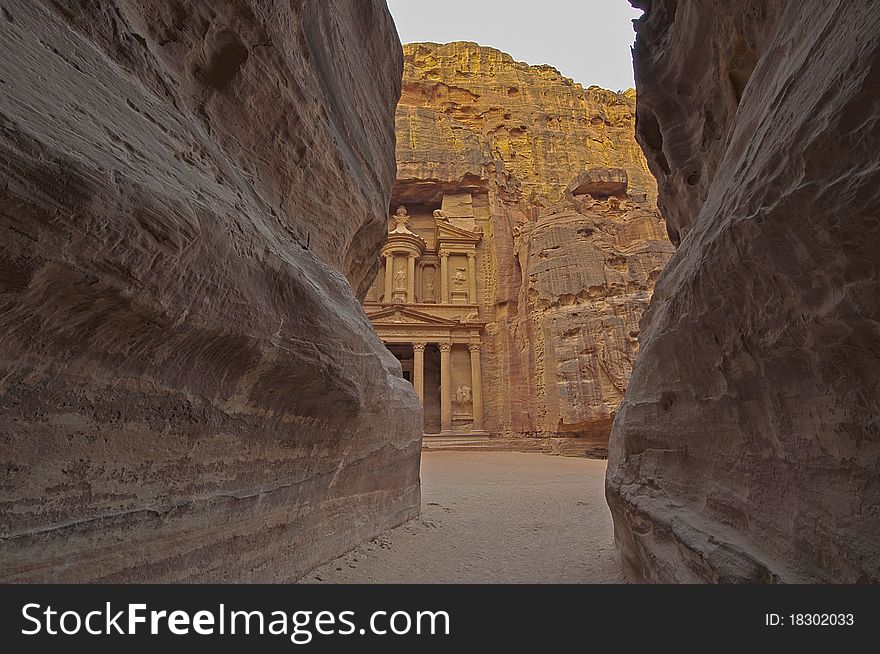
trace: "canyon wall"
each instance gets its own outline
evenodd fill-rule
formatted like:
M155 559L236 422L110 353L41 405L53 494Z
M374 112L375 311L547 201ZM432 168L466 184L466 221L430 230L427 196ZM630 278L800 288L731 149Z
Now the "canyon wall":
M577 182L571 187L585 192L550 207L534 221L515 230L514 249L521 274L516 316L505 324L507 355L512 361L509 368L529 371L523 378L509 372L507 379L496 380L501 388L524 386L529 414L524 428L543 436L580 438L590 454L604 454L613 418L624 395L638 348L639 321L648 304L655 282L672 251L672 245L664 239L665 224L657 219L656 209L612 196L602 197L602 182ZM623 178L621 193L625 193L625 175L617 175ZM609 173L608 169L590 169L594 172Z
M660 271L673 250L656 207L656 185L634 136L635 94L580 86L551 67L526 65L495 49L465 42L444 44L418 43L404 45L403 91L397 111L397 178L390 208L404 205L417 217L442 207L456 213L450 197L470 196L468 214L484 235L477 249L477 295L480 321L485 322L481 355L484 380L485 429L495 436L577 440L573 451L604 454L613 416L621 399L637 349L638 323ZM426 219L421 235L430 242L434 222ZM611 187L601 181L611 175Z
M660 203L679 248L665 269L642 324L641 352L611 436L606 495L613 513L618 554L628 576L637 581L678 582L879 582L880 574L880 215L880 15L870 3L804 1L686 3L655 0L634 2L647 12L638 22L634 56L638 89L638 137L659 180Z
M418 513L421 409L398 364L376 336L357 299L373 281L394 172L394 117L402 66L399 42L384 2L369 0L178 2L30 2L9 0L0 13L0 394L0 581L287 581L365 539Z

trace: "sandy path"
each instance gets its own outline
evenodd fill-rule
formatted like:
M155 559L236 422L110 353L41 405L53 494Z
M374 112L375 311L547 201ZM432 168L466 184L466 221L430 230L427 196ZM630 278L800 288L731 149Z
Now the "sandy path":
M611 583L623 581L613 558L612 522L604 497L603 482L606 465L604 461L526 453L500 452L440 452L424 452L422 458L422 515L314 571L302 580L308 583L478 583L482 582Z

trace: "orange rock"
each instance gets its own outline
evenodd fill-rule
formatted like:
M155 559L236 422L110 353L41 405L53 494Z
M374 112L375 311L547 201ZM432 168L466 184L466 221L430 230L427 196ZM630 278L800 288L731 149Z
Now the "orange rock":
M569 451L604 453L612 419L622 398L637 349L638 323L659 272L673 250L654 204L655 184L633 135L635 95L579 86L548 66L528 66L495 49L460 42L443 45L422 43L404 45L403 94L397 110L397 177L390 209L405 205L411 217L409 225L426 243L415 266L415 311L405 320L430 322L424 315L465 320L469 328L451 329L451 340L480 340L485 429L493 435L577 439ZM482 235L476 246L477 304L459 309L436 305L438 295L437 208L447 224ZM426 432L440 431L439 357L430 344L438 325L425 325L424 331L391 322L393 313L380 276L367 298L368 311L407 369L413 367L408 339L426 341L424 376ZM473 386L463 341L453 347L450 360L452 387ZM454 425L461 432L472 428L466 405ZM461 282L468 273L463 262L449 267ZM398 267L388 279L406 276L399 256ZM485 323L477 339L474 322ZM399 289L396 299L401 303L407 292Z

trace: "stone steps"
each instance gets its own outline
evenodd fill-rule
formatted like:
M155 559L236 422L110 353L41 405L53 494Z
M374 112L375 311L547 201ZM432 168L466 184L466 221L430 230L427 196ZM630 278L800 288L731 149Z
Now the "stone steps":
M600 459L607 459L607 445L590 441L580 438L511 438L472 434L459 434L447 436L425 434L422 441L423 451L509 451L530 452Z

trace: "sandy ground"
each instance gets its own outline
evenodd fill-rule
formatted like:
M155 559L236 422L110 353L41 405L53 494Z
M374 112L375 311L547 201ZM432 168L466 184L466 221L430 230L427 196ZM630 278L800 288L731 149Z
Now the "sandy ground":
M526 453L502 452L440 452L422 452L422 515L308 574L302 581L308 583L616 583L624 581L613 558L612 520L604 498L603 482L606 465L604 461Z

